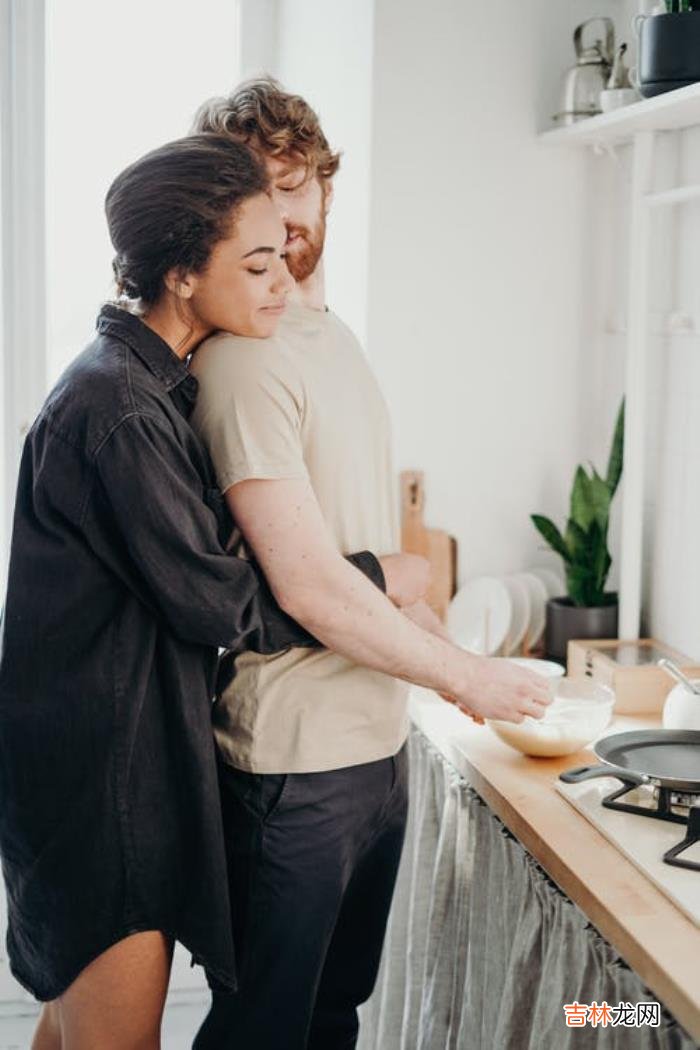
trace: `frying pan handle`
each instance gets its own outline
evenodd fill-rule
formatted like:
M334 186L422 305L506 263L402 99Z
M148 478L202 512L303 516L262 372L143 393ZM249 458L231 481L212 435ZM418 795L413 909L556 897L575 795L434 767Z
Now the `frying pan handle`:
M560 774L559 779L568 783L578 783L590 779L607 776L613 776L632 786L638 786L648 782L649 777L612 765L595 764L577 767Z

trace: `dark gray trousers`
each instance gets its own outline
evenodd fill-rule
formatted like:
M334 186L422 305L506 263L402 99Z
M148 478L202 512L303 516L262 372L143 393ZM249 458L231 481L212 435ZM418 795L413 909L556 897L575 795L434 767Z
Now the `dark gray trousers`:
M368 998L375 983L405 832L408 795L408 748L405 744L396 756L328 772L287 774L253 774L221 764L220 773L239 984L236 994L221 992L211 979L212 1005L192 1047L198 1050L354 1050L358 1032L357 1006Z

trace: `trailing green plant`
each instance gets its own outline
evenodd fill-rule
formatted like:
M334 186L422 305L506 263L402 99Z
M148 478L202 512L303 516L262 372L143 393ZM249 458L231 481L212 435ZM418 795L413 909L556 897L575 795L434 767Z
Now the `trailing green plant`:
M576 469L570 499L570 512L564 535L549 518L536 514L531 515L532 522L548 544L564 560L568 595L576 606L585 607L608 605L615 601L614 596L605 593L605 585L612 561L607 545L610 507L622 474L624 446L624 420L625 402L623 397L618 413L605 478L599 475L592 463L590 476L580 464Z
M700 0L665 0L667 13L680 13L700 10Z

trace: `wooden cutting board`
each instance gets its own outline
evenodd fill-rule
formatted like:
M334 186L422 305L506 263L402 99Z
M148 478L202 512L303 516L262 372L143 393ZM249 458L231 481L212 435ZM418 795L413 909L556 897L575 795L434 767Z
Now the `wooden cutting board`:
M426 601L444 623L448 605L456 590L457 556L456 539L443 530L426 527L424 521L424 507L425 501L424 474L420 471L405 471L400 473L401 503L401 546L403 551L423 555L431 563L432 579Z

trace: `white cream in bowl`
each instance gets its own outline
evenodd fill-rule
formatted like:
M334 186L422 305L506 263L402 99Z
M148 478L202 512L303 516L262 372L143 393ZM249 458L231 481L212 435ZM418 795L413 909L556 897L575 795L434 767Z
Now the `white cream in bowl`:
M520 724L499 720L487 720L490 727L503 741L524 754L540 757L554 757L575 753L597 739L610 722L615 698L613 690L584 676L572 678L564 677L553 681L551 685L554 698L542 719L535 719L528 716Z

